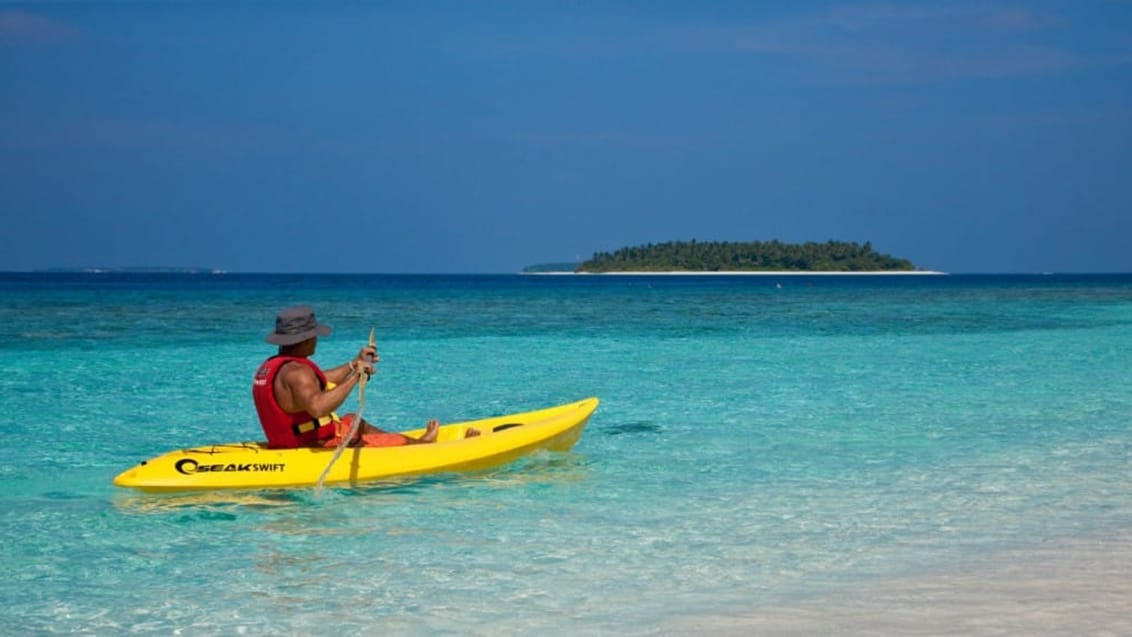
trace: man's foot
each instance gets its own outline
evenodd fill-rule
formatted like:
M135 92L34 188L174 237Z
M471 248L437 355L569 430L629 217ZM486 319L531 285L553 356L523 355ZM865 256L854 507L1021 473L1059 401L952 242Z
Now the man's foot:
M437 438L439 430L439 424L437 420L433 419L428 421L426 428L426 432L418 439L422 442L435 442Z
M465 431L465 438L470 438L479 436L481 434L480 430L470 427Z

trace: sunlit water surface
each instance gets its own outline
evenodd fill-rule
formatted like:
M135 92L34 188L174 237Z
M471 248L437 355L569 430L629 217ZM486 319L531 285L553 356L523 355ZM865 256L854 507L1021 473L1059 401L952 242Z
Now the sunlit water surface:
M644 634L987 633L1032 622L1032 634L1127 629L1129 548L1132 399L1132 277L666 277L127 275L0 275L0 406L11 442L1 448L0 632L8 634ZM262 342L278 309L295 302L308 302L334 330L314 358L329 367L352 357L375 325L383 362L367 393L366 415L392 429L504 414L597 396L603 401L573 453L538 455L488 473L440 476L357 488L155 496L115 489L111 477L139 461L173 448L259 437L250 397L250 375L272 348Z

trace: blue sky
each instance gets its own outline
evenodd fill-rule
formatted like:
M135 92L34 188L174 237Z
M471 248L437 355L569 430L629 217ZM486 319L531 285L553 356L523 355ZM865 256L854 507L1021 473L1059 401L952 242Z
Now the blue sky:
M0 270L93 266L204 266L243 272L514 272L529 264L572 260L628 245L671 240L871 241L875 248L928 268L956 272L1131 272L1132 232L1132 3L1127 0L898 2L529 2L155 3L0 3Z

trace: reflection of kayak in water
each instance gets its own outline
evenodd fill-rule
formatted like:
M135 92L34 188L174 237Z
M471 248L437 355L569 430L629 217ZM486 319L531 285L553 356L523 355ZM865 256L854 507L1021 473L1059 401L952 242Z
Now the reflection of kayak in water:
M388 447L347 448L325 478L325 484L349 484L401 476L485 469L507 463L538 450L567 451L577 442L590 416L598 405L598 398L589 399L545 409L441 426L436 443ZM141 463L115 477L114 485L149 491L177 491L239 488L248 489L314 486L335 452L335 448L268 449L261 441L202 446L169 452ZM468 428L478 429L481 435L465 438ZM425 432L420 429L402 433L416 438Z
M215 490L201 491L190 491L170 492L158 496L152 493L136 492L121 495L113 499L114 507L126 514L178 513L202 519L234 519L239 511L274 509L302 504L304 500L302 491L292 490Z

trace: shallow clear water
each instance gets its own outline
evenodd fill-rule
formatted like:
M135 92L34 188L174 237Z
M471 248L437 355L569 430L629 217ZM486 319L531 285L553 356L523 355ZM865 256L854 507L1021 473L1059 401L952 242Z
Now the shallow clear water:
M0 274L0 405L12 443L0 449L0 525L7 550L0 557L0 633L377 634L659 633L709 630L695 619L802 607L813 600L932 573L958 562L985 563L1054 542L1115 536L1132 522L1129 427L1132 423L1132 276L756 277L641 277ZM258 437L249 376L272 348L262 342L278 308L307 301L334 330L313 358L330 367L354 355L375 325L383 362L367 394L366 416L394 429L536 408L596 395L603 401L573 453L536 456L485 474L437 477L358 489L158 496L119 491L109 481L129 465L172 448Z

